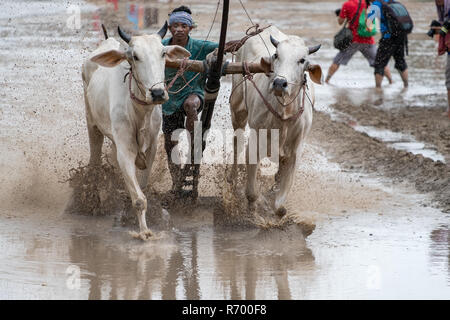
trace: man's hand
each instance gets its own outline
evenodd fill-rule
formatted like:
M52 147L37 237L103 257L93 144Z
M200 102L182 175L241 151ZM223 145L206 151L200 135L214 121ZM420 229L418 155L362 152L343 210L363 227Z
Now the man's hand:
M206 57L206 61L209 67L210 67L217 61L218 49L217 47L215 50L209 53Z

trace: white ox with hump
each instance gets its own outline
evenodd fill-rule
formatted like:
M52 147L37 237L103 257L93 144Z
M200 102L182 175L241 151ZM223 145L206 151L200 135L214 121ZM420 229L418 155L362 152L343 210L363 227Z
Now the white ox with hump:
M275 207L277 214L284 215L286 210L283 206L293 181L296 167L297 157L301 152L303 142L311 127L312 121L312 109L314 101L314 92L311 80L320 84L322 80L322 72L320 66L308 64L308 55L317 51L321 45L310 48L306 46L303 39L297 36L286 35L273 26L263 31L259 36L251 37L239 50L237 54L237 61L254 62L260 62L266 74L255 74L253 78L261 94L254 87L251 83L242 84L242 75L234 75L232 83L232 95L230 99L230 104L233 126L235 130L240 129L244 130L247 123L258 133L260 129L267 129L268 134L267 143L267 151L272 146L270 129L279 129L279 168L276 177L279 187L275 200ZM255 202L258 196L256 185L256 179L259 160L259 150L257 156L257 164L247 164L247 184L246 193L250 203ZM309 79L304 75L307 71L309 75ZM304 107L303 113L299 110Z
M122 39L129 44L125 51L120 50L119 42L111 38L105 40L89 57L84 63L82 67L87 124L90 144L90 158L89 165L93 166L101 164L101 153L104 136L108 137L113 143L113 150L116 155L117 163L121 171L139 221L139 237L146 240L152 235L146 223L147 200L140 187L146 187L148 176L157 149L157 138L161 123L161 114L160 105L169 99L164 80L165 59L175 59L189 57L191 53L179 46L163 46L161 41L167 30L166 25L157 34L129 37L119 28L119 33ZM145 171L138 183L136 167Z

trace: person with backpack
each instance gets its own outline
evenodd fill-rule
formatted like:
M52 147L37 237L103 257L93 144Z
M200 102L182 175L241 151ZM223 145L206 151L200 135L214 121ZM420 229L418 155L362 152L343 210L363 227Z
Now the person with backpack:
M436 6L438 10L439 21L442 22L442 27L438 34L439 38L438 55L442 55L447 54L447 60L445 74L445 80L447 91L447 101L448 105L446 114L450 120L450 32L449 34L450 26L450 0L440 1L441 2L436 1Z
M368 61L370 66L374 68L375 59L377 50L373 36L376 32L376 30L369 30L365 22L366 11L367 5L365 0L348 0L343 4L341 9L336 10L335 12L338 17L338 22L340 26L346 21L347 21L343 28L346 28L348 22L348 28L351 31L350 40L346 46L342 47L338 45L337 48L340 50L333 60L333 62L329 69L325 81L327 84L338 69L339 69L340 65L347 65L351 58L357 51L361 52ZM384 73L391 84L392 82L390 71L387 65L384 71Z
M396 1L390 0L368 0L371 4L368 16L369 20L378 17L380 21L380 28L381 36L375 60L375 80L377 88L381 88L381 84L384 74L384 69L392 56L395 61L395 67L399 72L406 89L408 86L408 69L405 57L405 51L407 55L407 36L412 30L413 24L408 12L402 4ZM376 15L378 11L379 16Z

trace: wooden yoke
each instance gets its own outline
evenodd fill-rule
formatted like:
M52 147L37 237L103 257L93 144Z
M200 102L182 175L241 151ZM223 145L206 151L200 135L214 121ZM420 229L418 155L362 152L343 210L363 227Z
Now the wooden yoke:
M204 73L205 71L203 61L197 60L187 60L187 66L185 71L191 71L195 72ZM230 62L226 67L224 71L225 74L244 74L245 71L242 63ZM248 63L248 66L250 73L263 73L265 72L259 63L253 63ZM166 60L166 67L176 69L180 68L183 60L178 58L177 60Z

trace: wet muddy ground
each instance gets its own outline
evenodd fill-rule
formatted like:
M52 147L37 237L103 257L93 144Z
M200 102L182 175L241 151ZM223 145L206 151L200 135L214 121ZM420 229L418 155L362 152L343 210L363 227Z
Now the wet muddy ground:
M430 21L435 18L434 2L405 1L415 22L414 34L410 38L410 54L407 60L410 72L410 89L402 91L400 76L394 72L394 85L386 86L381 94L374 91L373 73L361 55L357 53L347 67L342 67L328 85L316 87L317 103L313 124L287 205L288 211L298 219L282 228L250 227L244 223L230 226L223 211L229 200L222 167L207 166L203 169L200 187L202 198L199 203L171 206L160 197L170 186L163 149L159 149L148 193L152 204L150 218L161 239L144 243L131 238L128 232L136 227L122 224L126 201L94 216L83 210L67 213L75 191L84 181L69 184L70 170L85 165L89 154L80 69L83 60L102 38L100 23L104 22L113 36L118 20L128 31L152 32L158 29L157 24L146 26L127 1L119 1L116 11L113 3L104 1L79 2L7 1L1 3L0 24L0 299L312 299L316 298L345 299L450 298L449 212L450 208L450 122L443 114L447 105L444 81L445 57L436 57L435 43L424 34ZM245 5L254 22L262 25L273 23L283 30L304 37L308 44L322 43L322 48L311 60L321 65L325 73L336 51L332 47L331 37L337 28L333 11L340 5L337 1L274 2L246 1ZM191 1L198 27L192 36L206 38L217 5L216 1ZM240 38L251 24L237 1L233 2L229 38ZM224 79L213 127L230 128L227 100L230 90L229 79ZM159 25L177 2L147 1L145 6ZM70 28L70 17L80 8L80 28ZM209 38L218 40L220 12ZM104 182L104 191L121 193Z

